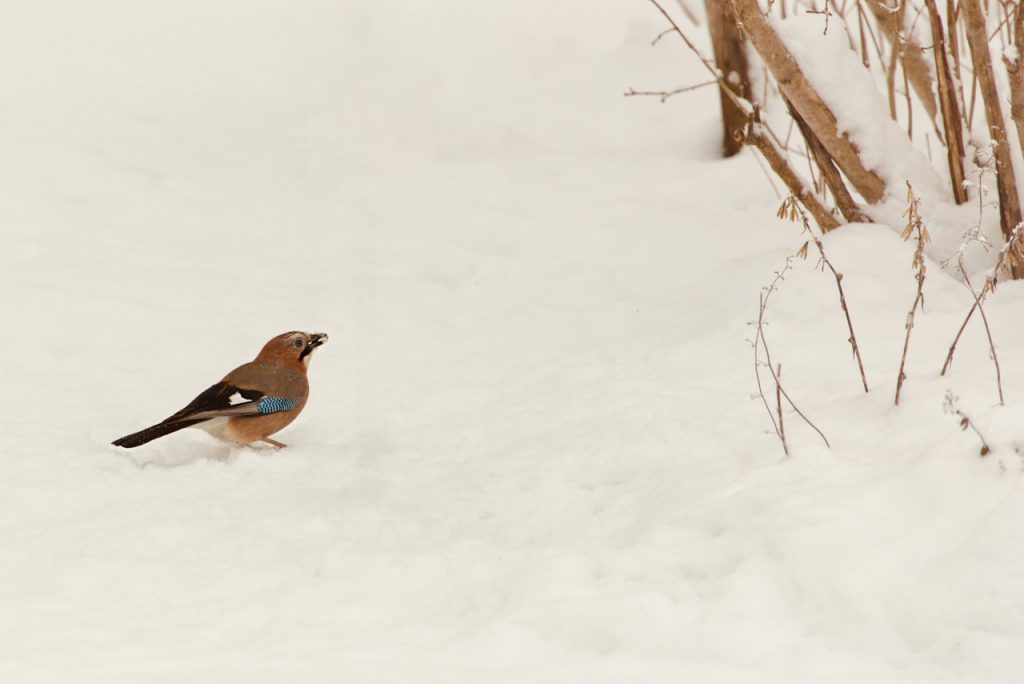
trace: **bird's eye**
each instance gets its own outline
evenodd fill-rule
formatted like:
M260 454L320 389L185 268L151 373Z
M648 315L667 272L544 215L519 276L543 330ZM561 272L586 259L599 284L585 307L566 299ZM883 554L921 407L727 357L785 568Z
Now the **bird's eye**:
M296 338L293 344L296 348L302 348L304 345L303 340L300 338Z

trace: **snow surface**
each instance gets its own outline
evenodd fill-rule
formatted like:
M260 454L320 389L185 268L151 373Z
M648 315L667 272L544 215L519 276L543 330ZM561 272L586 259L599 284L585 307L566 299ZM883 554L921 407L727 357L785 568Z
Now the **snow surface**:
M793 456L785 459L755 392L750 341L760 289L804 241L797 227L774 218L778 200L751 156L718 161L717 94L706 88L660 103L621 96L627 88L663 88L705 80L696 61L668 39L648 45L664 25L646 3L399 3L255 0L153 3L44 1L8 7L0 27L2 240L0 282L5 304L0 350L6 416L0 436L0 680L12 682L822 682L1011 682L1024 667L1024 549L1021 457L1024 381L1021 285L1004 283L986 308L999 348L1008 406L997 407L993 370L980 326L969 327L949 378L936 374L971 295L929 262L926 306L913 331L902 406L891 405L907 310L914 298L912 251L888 226L849 225L825 240L830 257L842 271L872 390L862 393L831 278L800 261L770 302L768 338L789 392L831 439L831 451L790 412L785 419ZM300 327L332 334L311 365L312 397L302 417L279 436L289 449L230 449L188 430L127 452L108 442L173 412L279 332ZM996 449L982 460L977 438L941 409L950 389Z
M929 131L928 116L920 106L915 113L919 139L923 129L929 156L933 147L938 150L930 163L923 150L915 147L904 128L891 119L888 106L884 99L885 85L878 81L882 74L865 69L840 28L823 31L821 17L805 13L783 21L773 18L773 25L814 86L836 116L838 129L855 143L866 168L875 171L887 184L886 198L867 209L874 220L896 226L904 226L907 201L907 181L911 183L915 195L922 200L921 213L929 225L932 238L925 253L942 263L959 250L969 227L981 224L981 234L989 244L1002 245L997 209L990 209L980 220L978 214L978 186L982 186L983 201L991 203L996 194L993 173L981 174L972 162L970 152L965 162L965 177L970 183L970 201L958 207L952 199L949 174L944 148L933 142L936 133ZM973 242L963 250L966 267L975 270L991 264L992 254ZM978 140L987 142L989 138L984 126L979 126ZM948 271L955 274L958 261L954 260Z

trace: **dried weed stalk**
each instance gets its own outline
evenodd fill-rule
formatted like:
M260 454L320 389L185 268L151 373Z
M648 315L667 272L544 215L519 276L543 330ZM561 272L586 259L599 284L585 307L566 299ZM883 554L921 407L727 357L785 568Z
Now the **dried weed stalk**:
M769 298L779 287L787 272L791 270L793 257L789 256L782 269L776 272L771 282L759 293L759 309L756 323L755 338L753 342L755 376L759 395L772 423L775 432L783 446L784 452L788 457L789 451L782 421L782 402L783 398L800 418L812 428L822 439L826 446L830 448L830 443L824 434L798 407L781 384L781 365L774 366L764 332L766 324L765 316ZM762 367L767 367L775 384L777 409L774 413L766 396L760 372ZM763 349L764 359L760 358Z
M969 428L973 430L981 442L980 456L984 457L991 453L991 448L988 442L972 420L959 406L959 398L950 391L946 391L944 405L944 412L948 413L955 416L959 419L961 430L965 431Z
M985 199L986 191L982 181L987 168L983 167L979 169L979 179L977 184L978 196L978 222L964 233L964 240L956 254L944 261L943 265L948 266L955 256L957 260L957 270L961 273L963 285L970 291L974 302L949 349L941 374L944 375L950 364L957 343L975 310L980 313L985 330L990 350L990 356L995 368L997 388L1001 405L1005 405L1001 376L1001 371L991 331L983 305L983 300L990 290L994 290L996 281L999 275L1008 275L1002 264L1013 257L1014 244L1018 241L1021 224L1015 227L1010 239L999 253L996 266L991 275L985 279L981 292L975 289L965 266L965 254L968 246L976 243L988 251L990 244L983 230L983 220L986 204Z
M997 354L988 321L978 292L976 291L971 282L964 264L962 253L958 263L958 269L962 275L964 284L970 291L974 299L975 305L982 319L990 349L990 355L994 363L999 400L1000 405L1005 405L1002 383L1001 382L1001 372Z
M869 391L859 346L855 334L849 309L842 284L843 274L838 272L826 255L821 238L812 230L806 214L793 197L791 196L784 200L777 214L779 218L787 218L791 221L800 221L810 240L801 247L796 256L806 259L810 242L814 244L819 254L819 261L818 266L822 271L827 267L832 273L836 282L841 307L845 317L850 335L848 339L857 365L865 392Z
M930 237L919 212L920 201L914 193L911 184L907 181L907 190L908 208L904 215L908 218L907 224L901 236L904 241L908 240L916 234L916 246L912 266L916 270L917 289L913 303L908 313L905 326L906 333L895 393L895 405L899 405L900 396L903 384L906 378L905 371L905 364L916 312L919 306L924 311L924 301L923 288L926 276L926 268L923 251L925 244L929 241Z
M949 348L945 361L939 375L945 375L951 365L957 345L968 323L976 310L980 310L984 301L988 294L995 291L998 283L1002 278L1010 274L1010 264L1012 260L1019 259L1024 239L1024 222L1016 226L998 254L995 265L986 277L980 291L975 294L974 288L967 283L975 299ZM995 357L994 345L992 345L992 355L997 367L997 380L998 378L998 363ZM960 268L966 279L966 273L963 269L962 256L960 256ZM1002 404L1002 391L1000 382L1000 396ZM986 327L988 332L987 323L982 312ZM991 346L991 337L989 333L989 341Z

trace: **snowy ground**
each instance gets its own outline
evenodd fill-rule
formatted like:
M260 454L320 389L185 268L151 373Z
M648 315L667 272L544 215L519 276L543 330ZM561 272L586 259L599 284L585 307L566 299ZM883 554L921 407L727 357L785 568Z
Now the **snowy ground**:
M1018 440L1024 443L1023 287L1004 284L987 308L999 346L1008 406L1000 409L983 335L972 325L949 378L936 374L970 297L931 263L925 313L914 330L902 407L891 406L906 313L915 295L910 248L885 226L850 226L826 240L830 256L843 273L872 391L861 392L832 280L801 261L771 303L770 344L791 392L832 440L830 451L793 416L786 416L793 456L784 458L755 392L750 340L759 290L803 241L796 226L775 219L778 200L751 156L717 161L717 95L707 88L663 104L621 97L625 88L666 88L705 79L679 45L647 43L663 28L647 3L280 2L80 3L54 0L9 7L0 28L0 188L0 289L5 303L0 352L6 411L0 438L0 680L14 682L355 682L1010 682L1024 667L1024 508ZM129 452L108 443L171 413L278 333L298 327L332 334L311 367L312 398L303 416L281 435L289 449L227 449L189 430ZM977 439L941 410L949 388L997 448L981 460Z

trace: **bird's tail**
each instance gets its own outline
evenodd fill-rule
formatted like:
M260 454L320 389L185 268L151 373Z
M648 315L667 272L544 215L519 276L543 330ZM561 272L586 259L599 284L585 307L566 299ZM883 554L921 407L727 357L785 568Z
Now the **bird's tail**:
M203 420L189 420L170 422L162 422L135 433L120 438L112 442L113 445L129 448L133 448L141 445L158 438L204 421Z

